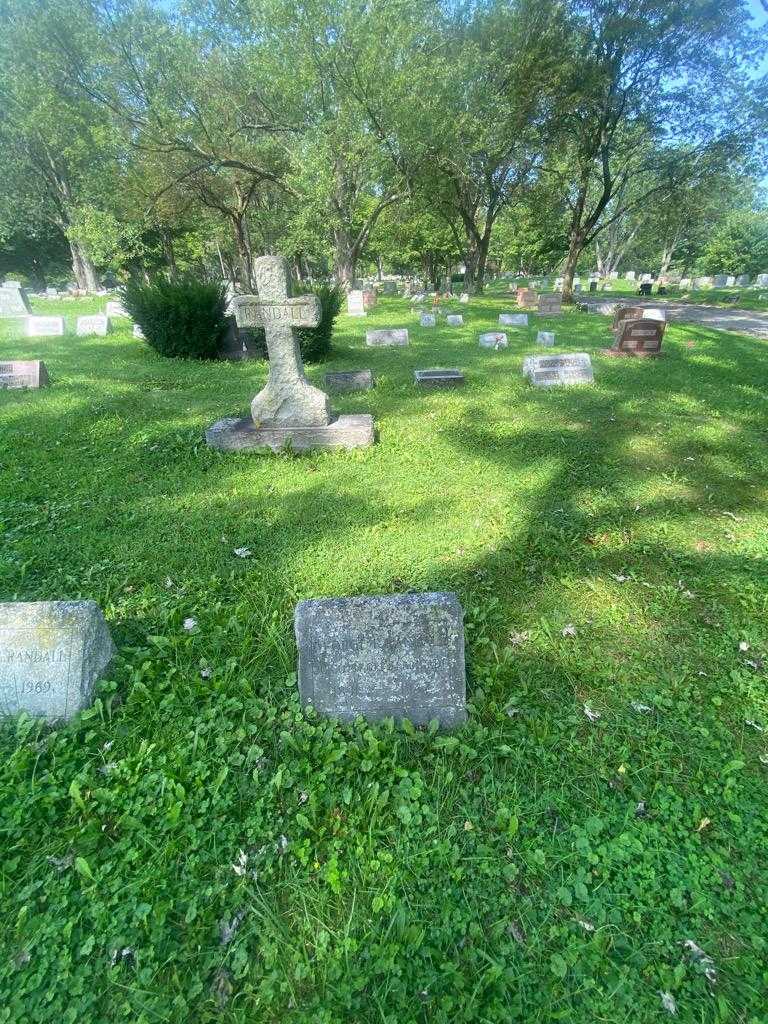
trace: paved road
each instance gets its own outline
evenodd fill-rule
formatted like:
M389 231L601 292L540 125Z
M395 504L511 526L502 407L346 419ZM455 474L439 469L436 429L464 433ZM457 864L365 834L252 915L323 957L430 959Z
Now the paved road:
M646 306L666 309L668 320L700 324L711 328L738 332L768 339L768 313L669 301L655 297L642 299L635 297L628 297L620 302L613 299L605 300L614 304ZM598 301L591 301L589 305L600 305Z

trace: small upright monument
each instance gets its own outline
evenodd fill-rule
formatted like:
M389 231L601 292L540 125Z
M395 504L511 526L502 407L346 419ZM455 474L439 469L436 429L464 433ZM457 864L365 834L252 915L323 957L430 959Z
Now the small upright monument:
M31 308L25 291L20 282L9 280L0 285L0 317L11 316L28 316L31 312Z
M253 398L250 419L225 418L206 430L206 440L209 446L222 450L280 450L286 447L296 450L320 448L353 448L372 444L374 439L373 419L370 415L332 416L328 396L309 382L304 373L299 344L294 328L316 326L320 322L321 308L319 299L312 294L290 298L288 273L285 262L280 256L264 256L253 262L259 295L240 295L235 297L232 304L238 328L261 328L265 330L269 360L269 374L266 386Z

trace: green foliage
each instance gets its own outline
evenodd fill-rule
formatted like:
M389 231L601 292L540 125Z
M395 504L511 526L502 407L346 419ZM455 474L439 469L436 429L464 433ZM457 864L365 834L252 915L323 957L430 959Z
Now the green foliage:
M505 291L470 304L466 326L446 332L412 324L408 349L363 349L358 320L338 318L335 370L353 367L364 353L380 384L374 391L336 397L341 411L372 411L383 440L373 449L269 458L224 456L201 443L202 430L261 386L267 367L245 363L170 362L137 350L125 321L107 338L45 338L53 386L41 392L0 391L0 593L23 600L92 596L105 610L119 653L86 713L56 728L21 717L0 726L0 1022L46 1024L523 1024L763 1023L765 1016L768 811L765 551L768 457L762 392L765 342L679 323L669 324L660 361L604 359L609 320L573 312L511 331L507 352L480 351L476 333L493 328L510 301ZM465 610L470 705L468 726L450 734L385 723L341 725L299 710L291 616L297 599L404 590L455 590ZM595 386L540 393L524 382L519 369L542 327L595 359ZM447 346L468 373L464 391L416 395L411 370L445 363ZM40 343L1 321L1 356L34 357ZM407 321L408 302L385 298L367 317L371 328ZM686 940L713 958L718 980L712 985ZM668 1018L658 993L670 992L679 1012ZM66 305L68 319L95 307L78 300ZM62 312L61 303L33 302L37 311Z
M756 274L768 272L768 210L758 212L744 211L734 213L722 223L716 227L713 234L704 247L701 263L705 273Z
M226 300L224 286L216 284L209 284L189 278L175 283L159 277L147 284L137 278L131 279L125 287L123 297L125 309L142 330L148 343L162 356L198 359L212 359L218 355L224 335L230 325L225 313Z

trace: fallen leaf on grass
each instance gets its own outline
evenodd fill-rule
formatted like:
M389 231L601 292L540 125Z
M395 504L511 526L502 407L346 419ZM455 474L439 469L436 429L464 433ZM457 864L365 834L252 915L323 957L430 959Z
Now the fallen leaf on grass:
M50 856L46 857L47 862L57 870L60 874L71 867L74 861L74 851L70 851L62 857Z
M700 965L706 978L711 984L715 984L717 980L717 973L714 961L705 951L692 940L688 939L683 941L683 946L689 954L691 961Z
M634 813L636 817L641 818L647 816L647 812L646 805L645 801L641 801L636 805Z
M568 624L563 628L562 633L562 637L575 637L577 632L576 628L574 624Z
M221 944L225 946L231 943L235 936L246 914L246 910L239 910L233 917L231 921L223 920L219 923Z
M761 733L765 731L763 726L753 720L745 720L745 724L750 727Z
M525 944L527 940L526 934L525 932L519 923L513 920L509 924L507 930L515 940L517 942L521 944Z
M698 834L703 831L707 828L712 824L711 819L705 817L701 819L701 820L696 830Z
M509 633L508 640L512 646L518 646L528 641L529 637L529 632L525 631L522 632L512 631Z
M251 557L252 551L247 547L241 547L234 549L233 553L238 557L243 559Z
M672 1015L677 1015L677 1005L673 995L667 991L660 991L659 993L663 1008ZM691 348L694 343L690 342L688 344Z
M595 711L590 708L588 704L584 703L583 708L583 712L590 722L594 722L600 718L601 716L600 712Z
M638 701L632 701L630 706L635 712L644 714L648 714L653 712L653 707Z
M192 617L186 617L183 622L183 629L186 631L191 632L195 630L198 624L196 619Z
M577 924L585 931L592 934L595 930L595 926L588 921L583 919L577 919Z
M748 642L744 641L740 641L738 645L739 652L746 652L749 650L749 646Z
M229 970L223 967L219 967L216 972L212 984L212 988L217 1004L220 1009L226 1005L231 997L233 990L232 976Z

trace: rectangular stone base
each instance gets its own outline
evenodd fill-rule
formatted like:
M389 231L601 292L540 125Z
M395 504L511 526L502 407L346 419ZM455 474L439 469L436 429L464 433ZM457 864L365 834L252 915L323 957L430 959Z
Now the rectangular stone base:
M325 426L256 426L250 418L225 418L212 425L205 433L206 442L211 447L224 451L259 451L270 450L277 452L286 449L301 451L316 449L354 448L372 445L375 441L373 416L365 414L339 416Z
M660 358L663 354L660 350L654 351L632 350L624 350L609 348L601 350L601 354L610 357L625 357L648 358Z

